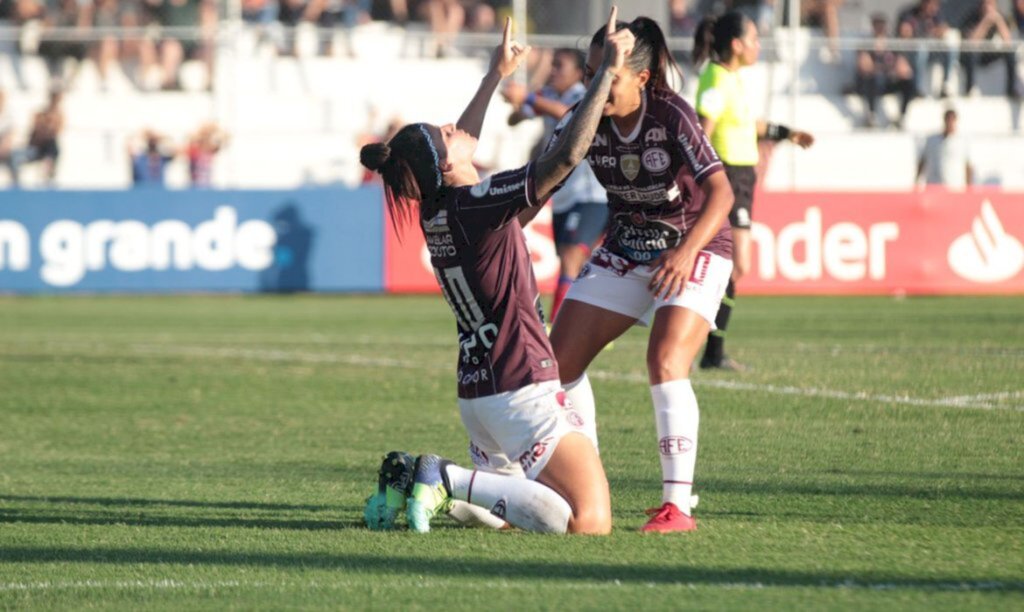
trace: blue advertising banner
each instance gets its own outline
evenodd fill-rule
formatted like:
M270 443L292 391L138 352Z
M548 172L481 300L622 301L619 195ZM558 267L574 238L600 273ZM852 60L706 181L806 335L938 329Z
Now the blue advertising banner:
M203 292L380 291L383 287L383 222L382 195L377 188L353 190L319 189L288 191L234 191L0 192L0 293L103 292Z

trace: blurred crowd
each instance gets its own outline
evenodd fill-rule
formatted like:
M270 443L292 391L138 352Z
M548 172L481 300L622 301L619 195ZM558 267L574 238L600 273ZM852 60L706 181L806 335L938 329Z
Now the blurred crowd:
M53 178L64 121L61 92L70 88L86 58L96 67L101 88L114 77L142 91L202 90L211 87L219 25L226 19L239 18L257 43L279 55L353 55L351 30L377 21L420 34L431 43L419 49L428 56L451 57L468 52L457 44L460 33L492 33L512 9L512 0L244 0L231 6L223 0L0 0L0 55L33 55L45 60L50 79L50 99L28 117L12 118L5 105L3 87L11 89L12 83L0 83L0 177L6 171L16 185L20 167L37 163L47 181ZM846 22L840 37L840 12L859 5L856 0L801 0L799 23L821 34L820 60L852 71L845 93L863 99L865 127L900 126L912 101L924 97L952 98L976 94L979 68L995 65L1001 73L1005 96L1018 101L1024 94L1019 65L1024 31L1024 0L906 0L881 13ZM214 126L202 126L179 147L152 129L131 139L132 178L138 186L162 181L164 169L172 159L187 159L194 185L208 185L210 161L228 139ZM666 0L667 30L675 41L689 41L703 16L737 9L752 18L767 39L775 28L790 21L786 0ZM568 8L580 4L531 1L528 27L534 32L566 27ZM539 91L545 84L553 50L537 49L530 60L528 91ZM855 22L871 23L859 36L849 30ZM198 67L199 76L186 82L186 66ZM299 49L304 31L313 48ZM896 96L896 104L881 104L884 96ZM381 137L369 127L362 139ZM690 56L681 49L677 56L686 65ZM14 134L14 125L23 125L23 133ZM19 62L13 61L16 79ZM930 77L941 69L941 78Z
M53 82L67 85L81 61L88 57L94 61L104 84L115 70L121 70L140 90L179 90L181 64L193 59L206 68L202 86L209 87L214 62L214 45L218 23L227 16L228 4L214 0L0 0L0 53L37 55L45 59ZM296 29L314 29L315 53L351 54L351 48L331 48L335 43L330 36L321 39L320 33L332 30L344 31L371 21L387 21L408 27L419 23L434 34L436 55L443 57L454 52L454 40L459 32L494 32L499 8L508 12L509 1L463 0L240 0L241 20L283 55L295 54L297 41Z

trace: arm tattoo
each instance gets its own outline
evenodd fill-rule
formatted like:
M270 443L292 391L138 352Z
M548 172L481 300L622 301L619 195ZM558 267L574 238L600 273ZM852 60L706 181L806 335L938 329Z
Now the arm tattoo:
M576 109L569 123L553 145L536 161L536 190L539 201L544 201L548 196L583 160L591 144L602 116L602 110L607 100L614 77L602 66L594 76L586 94Z

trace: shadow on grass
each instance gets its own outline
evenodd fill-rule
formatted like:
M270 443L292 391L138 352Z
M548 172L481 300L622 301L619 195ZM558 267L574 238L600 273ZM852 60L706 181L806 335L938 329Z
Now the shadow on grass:
M922 578L876 572L864 572L856 575L828 572L809 572L755 568L711 568L659 563L648 565L601 563L574 563L456 558L397 557L387 553L381 555L313 553L255 553L228 551L188 551L105 548L72 550L30 547L2 547L0 551L0 561L19 563L171 564L189 565L309 568L344 571L351 574L470 579L474 581L499 580L549 581L560 580L631 583L640 585L657 584L684 584L719 585L756 584L764 586L811 587L835 587L852 586L928 590L1024 592L1024 582L1005 582L982 576L937 576Z
M311 505L305 504L287 504L241 501L211 501L118 497L36 496L12 495L0 495L0 502L37 502L55 504L78 504L108 506L157 506L234 509L246 509L270 511L342 511L342 506Z
M22 523L39 524L100 525L117 525L155 527L203 527L226 528L236 527L245 528L295 530L334 530L363 527L362 520L324 520L224 517L174 517L128 513L120 514L111 513L102 515L88 516L77 514L41 513L35 510L9 509L0 509L0 524Z
M960 481L956 475L950 475L948 484L940 486L929 483L903 483L883 482L837 483L814 482L803 479L797 481L791 476L787 475L776 480L768 481L761 479L742 480L710 476L702 478L699 484L702 491L724 493L830 496L835 497L862 497L866 499L885 497L932 501L955 500L964 504L971 500L1024 501L1024 487L1011 488L995 488L993 482L984 487L973 486L970 480ZM640 489L659 486L657 473L650 478L610 478L612 489ZM903 477L898 474L891 474L892 478Z

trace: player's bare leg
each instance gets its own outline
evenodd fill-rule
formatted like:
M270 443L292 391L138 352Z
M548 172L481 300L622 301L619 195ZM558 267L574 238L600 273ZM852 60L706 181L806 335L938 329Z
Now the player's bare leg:
M563 437L537 480L561 495L572 508L567 530L571 533L602 535L609 533L612 525L608 482L596 449L588 437L577 433L571 433Z
M597 449L596 414L595 402L589 380L585 373L590 364L606 345L627 331L636 322L634 318L576 300L568 299L562 305L560 314L551 332L550 339L559 370L563 386L570 402L583 418L587 434Z
M692 516L692 496L699 424L699 408L689 378L690 368L710 328L708 322L694 311L686 308L670 306L656 310L649 342L647 358L652 399L654 407L663 482L663 505L653 512L653 517L642 530L655 532L688 531L696 529L696 522Z

